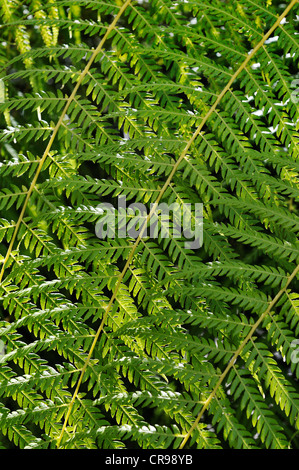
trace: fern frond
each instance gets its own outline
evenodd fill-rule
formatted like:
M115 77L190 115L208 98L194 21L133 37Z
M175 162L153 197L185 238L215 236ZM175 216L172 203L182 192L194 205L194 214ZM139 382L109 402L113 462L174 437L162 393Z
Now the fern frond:
M298 287L299 256L298 235L298 104L296 100L298 49L296 0L284 6L276 2L187 0L111 1L35 0L25 3L17 0L1 2L0 58L0 447L35 449L140 449L298 448L298 334L299 330Z

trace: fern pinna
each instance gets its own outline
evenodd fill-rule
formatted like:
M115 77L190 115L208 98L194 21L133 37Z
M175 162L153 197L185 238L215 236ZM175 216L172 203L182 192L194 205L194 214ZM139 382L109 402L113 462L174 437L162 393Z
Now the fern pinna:
M126 0L61 0L1 1L0 84L0 183L1 326L0 331L0 444L2 448L130 449L203 448L299 448L299 404L298 395L299 362L298 227L298 82L297 0L282 5L279 1L222 0ZM201 236L197 247L189 240L199 227ZM196 206L202 209L200 220L196 215Z

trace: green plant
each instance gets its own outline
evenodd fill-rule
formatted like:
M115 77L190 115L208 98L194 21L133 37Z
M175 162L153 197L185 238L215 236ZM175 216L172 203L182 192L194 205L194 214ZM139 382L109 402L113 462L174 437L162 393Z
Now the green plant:
M278 1L232 0L177 0L112 1L62 0L32 1L1 0L0 85L1 160L0 167L1 338L0 381L0 443L2 447L51 448L299 448L298 362L294 349L299 332L298 260L298 150L297 146L298 108L294 88L298 56L296 0L283 7ZM187 234L177 238L170 229L166 238L142 237L159 203L203 204L203 244L199 249L186 248ZM94 234L101 202L116 204L118 196L146 205L149 213L138 237L100 239Z

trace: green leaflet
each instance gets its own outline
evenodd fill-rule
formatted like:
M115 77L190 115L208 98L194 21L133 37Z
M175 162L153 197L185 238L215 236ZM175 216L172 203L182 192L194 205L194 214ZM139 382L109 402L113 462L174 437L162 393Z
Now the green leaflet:
M284 11L278 2L188 0L184 1L157 0L125 2L47 0L43 5L33 0L24 5L19 1L1 3L0 54L0 253L1 269L0 302L0 446L6 448L182 448L298 448L299 419L297 341L299 328L298 291L298 109L293 93L298 55L296 3L262 46L257 46ZM118 227L101 239L95 227L103 215L103 204L120 205L125 197L127 207L118 213ZM150 210L158 197L160 205L186 207L185 220L173 211L160 215L156 227ZM202 203L203 239L201 247L190 246L190 234L198 222L195 206ZM136 240L136 234L150 213L147 234ZM137 207L147 210L136 225Z

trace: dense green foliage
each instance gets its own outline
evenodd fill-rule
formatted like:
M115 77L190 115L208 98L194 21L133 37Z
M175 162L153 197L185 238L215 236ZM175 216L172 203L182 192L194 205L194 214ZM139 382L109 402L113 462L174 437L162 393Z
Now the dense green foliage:
M5 448L188 448L299 448L298 349L299 318L298 269L299 187L297 78L298 48L298 4L294 1L284 4L275 0L143 0L122 2L117 0L1 0L0 47L0 259L2 263L0 295L0 447ZM101 202L117 204L118 196L149 206L156 201L191 205L193 222L195 203L203 203L203 242L200 248L186 248L187 235L162 237L97 238L95 231ZM274 24L290 3L291 8Z

